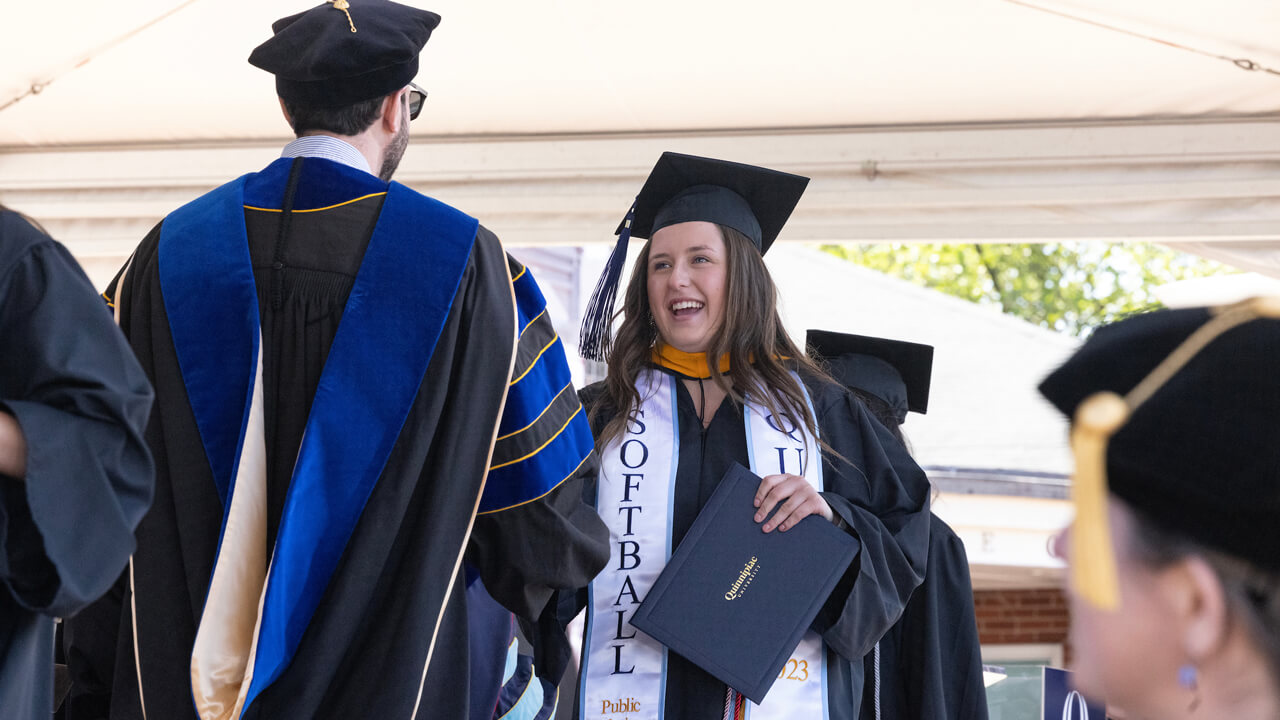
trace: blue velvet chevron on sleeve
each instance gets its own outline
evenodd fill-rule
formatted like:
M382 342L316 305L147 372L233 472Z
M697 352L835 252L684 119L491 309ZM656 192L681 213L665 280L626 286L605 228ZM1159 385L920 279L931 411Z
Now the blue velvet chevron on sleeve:
M593 449L593 441L585 415L572 383L564 349L548 315L546 301L528 269L512 260L511 269L516 300L519 335L515 364L480 509L480 513L493 513L518 506L540 498L571 477L583 466Z

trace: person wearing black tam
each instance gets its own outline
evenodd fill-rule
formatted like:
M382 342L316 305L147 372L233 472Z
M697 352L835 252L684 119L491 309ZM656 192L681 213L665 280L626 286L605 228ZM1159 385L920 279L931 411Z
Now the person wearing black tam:
M1043 381L1039 390L1071 421L1071 443L1076 461L1072 492L1077 514L1071 526L1056 537L1053 550L1067 561L1074 670L1079 690L1123 711L1125 717L1269 719L1280 717L1280 418L1280 298L1272 296L1223 307L1155 311L1101 328L1060 368Z
M298 137L270 166L222 186L170 214L148 235L105 292L156 391L156 410L147 437L158 464L156 501L138 528L138 550L115 592L71 622L71 664L80 704L68 717L155 718L487 718L497 704L512 617L537 622L555 588L582 586L607 560L607 530L582 499L581 481L593 465L592 440L541 292L533 278L476 219L390 180L426 94L413 85L421 50L441 19L436 14L385 0L336 0L279 21L249 61L275 75L281 106ZM473 629L493 630L473 645ZM498 666L485 676L475 663Z
M924 580L910 598L899 621L878 642L865 661L866 683L861 717L865 720L892 718L900 720L985 720L988 716L980 648L968 562L963 542L945 522L931 513L929 550ZM933 350L930 345L820 330L808 330L807 346L815 361L864 402L871 413L901 442L907 443L900 428L909 411L924 414L928 406Z
M727 470L736 461L762 477L755 520L765 532L786 532L798 522L831 522L860 538L862 552L824 604L812 627L788 660L790 671L749 714L754 719L807 717L852 720L858 717L863 678L863 658L896 619L923 574L928 537L928 481L906 452L857 400L820 371L787 336L776 308L776 291L763 259L799 200L808 179L773 169L667 152L659 160L620 229L621 239L598 287L584 330L588 354L600 354L609 362L607 380L582 390L600 456L600 471L587 494L616 538L610 562L562 617L588 607L575 715L592 718L622 698L649 717L690 718L744 717L750 702L705 671L630 627L629 618ZM609 339L612 302L629 236L647 238L627 285L616 342Z

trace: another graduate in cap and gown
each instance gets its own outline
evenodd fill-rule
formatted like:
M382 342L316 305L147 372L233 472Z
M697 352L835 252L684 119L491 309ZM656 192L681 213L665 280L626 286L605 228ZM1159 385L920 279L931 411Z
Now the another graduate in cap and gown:
M1280 421L1280 297L1254 299L1230 306L1155 311L1098 329L1078 351L1040 385L1041 393L1071 421L1071 444L1076 463L1072 494L1076 512L1072 525L1055 539L1055 551L1068 562L1073 680L1079 691L1130 718L1268 720L1280 717Z
M911 596L902 616L866 658L866 681L861 717L865 720L985 720L988 716L980 650L968 562L963 543L946 523L931 513L929 551L924 580ZM864 402L871 413L905 444L900 427L909 412L927 412L934 347L923 344L811 329L807 337L808 348L816 361Z
M584 322L583 354L609 362L607 380L582 390L601 458L601 470L588 494L613 535L610 562L578 600L588 608L577 701L577 717L715 719L723 717L855 719L860 713L864 656L897 619L924 572L928 541L929 482L901 445L848 391L825 376L786 335L776 309L776 292L762 256L779 233L807 184L807 178L748 165L664 152L637 198ZM628 620L728 468L736 461L764 478L757 495L761 532L784 532L801 520L833 523L861 539L861 552L831 595L761 706L754 706L705 671L629 626ZM612 307L629 236L648 238L626 288L618 336L611 336Z
M482 707L472 707L467 585L477 580L508 611L536 620L555 589L583 586L608 557L605 527L582 499L581 480L593 463L591 435L538 285L476 219L388 179L408 141L408 125L426 95L410 83L438 15L384 0L327 3L274 23L274 36L254 51L249 62L274 74L282 105L299 138L270 166L230 182L171 214L145 239L108 290L123 328L158 392L148 437L158 462L157 500L139 527L137 552L117 592L73 627L72 660L77 688L69 717L153 718L487 718L498 700L495 680Z
M134 529L152 501L153 466L143 436L153 394L147 380L93 286L67 250L18 214L0 207L0 717L49 719L53 711L55 618L73 615L111 588L135 547Z

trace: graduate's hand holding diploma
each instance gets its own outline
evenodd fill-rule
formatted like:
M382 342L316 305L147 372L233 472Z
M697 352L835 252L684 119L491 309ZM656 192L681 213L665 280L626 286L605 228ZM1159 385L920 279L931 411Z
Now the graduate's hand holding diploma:
M758 509L754 517L755 522L760 523L769 518L762 528L766 534L777 528L784 532L794 526L802 519L810 515L819 515L829 522L834 522L834 514L829 504L805 478L791 474L774 474L763 478L756 492L754 504ZM772 517L768 516L775 506L779 506L777 511Z

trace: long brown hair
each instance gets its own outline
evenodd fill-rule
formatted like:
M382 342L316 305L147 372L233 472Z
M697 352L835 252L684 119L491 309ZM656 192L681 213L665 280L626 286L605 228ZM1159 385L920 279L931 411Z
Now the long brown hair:
M721 326L714 334L706 354L710 376L732 401L741 405L746 395L763 404L773 416L787 419L791 426L803 425L817 438L817 423L800 384L789 370L803 370L818 378L828 378L788 336L777 311L777 290L761 255L752 242L738 230L718 225L726 248L725 316ZM590 410L592 420L605 404L617 410L596 439L600 449L622 434L630 416L638 409L641 399L635 385L639 373L646 367L658 336L650 308L647 286L650 241L644 246L633 267L621 311L624 318L612 345L605 385L605 402L597 402ZM733 359L727 377L719 372L719 359L726 354Z

